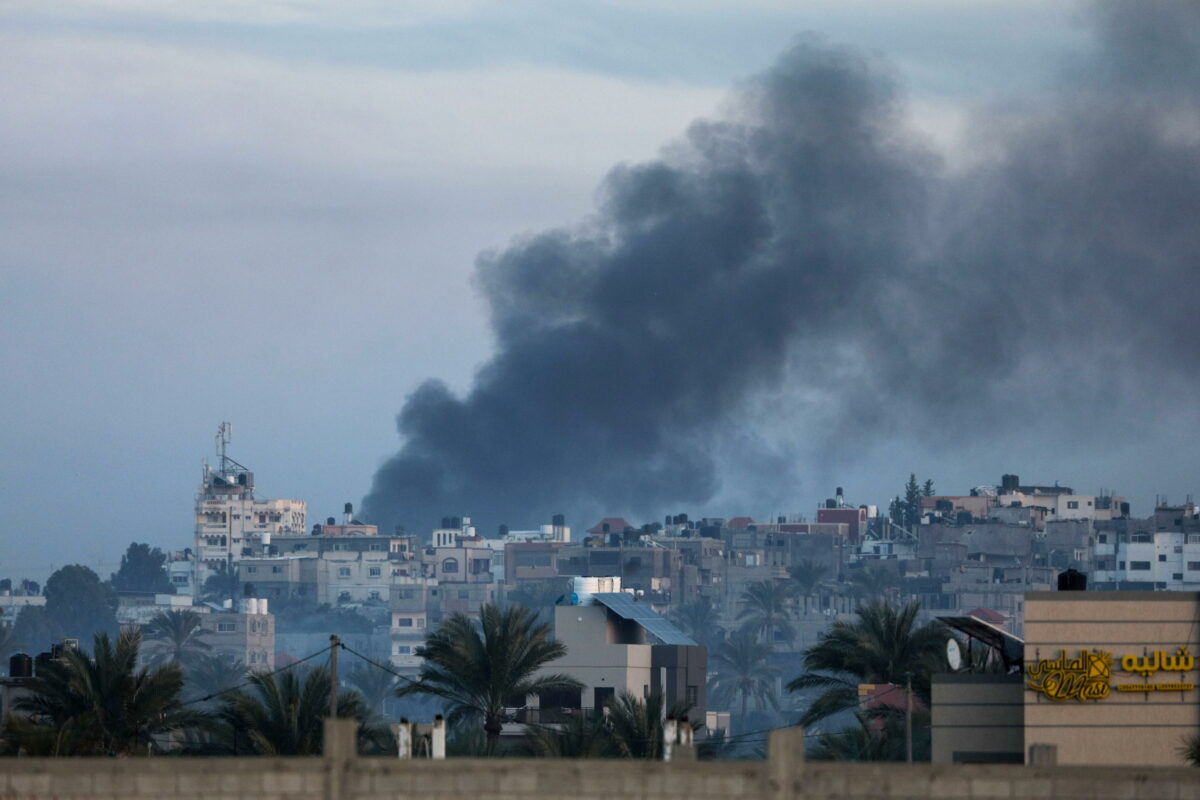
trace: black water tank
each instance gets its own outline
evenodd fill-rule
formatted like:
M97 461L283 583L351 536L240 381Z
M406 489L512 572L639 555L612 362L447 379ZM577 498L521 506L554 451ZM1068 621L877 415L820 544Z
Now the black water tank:
M351 515L353 514L353 504L349 502L344 504L344 513Z
M1120 505L1120 512L1122 517L1129 517L1130 513L1130 504L1127 502L1122 502Z
M503 523L499 525L499 536L502 538L506 537L509 533L510 530L508 525Z
M15 678L28 678L33 676L33 659L28 655L24 653L14 653L9 660L9 676Z
M1001 489L1006 493L1013 492L1019 488L1020 483L1019 476L1012 474L1005 474L1002 477Z
M835 509L837 506L836 500L832 498L827 498L825 502L825 509Z
M327 517L326 522L327 525L332 526L336 524L336 521L334 517Z
M1057 585L1059 591L1086 591L1087 585L1087 575L1072 568L1059 573L1057 577Z
M40 674L43 668L52 662L53 658L51 652L41 652L35 658L35 673Z
M554 514L552 517L552 525L557 526L565 526L565 514Z

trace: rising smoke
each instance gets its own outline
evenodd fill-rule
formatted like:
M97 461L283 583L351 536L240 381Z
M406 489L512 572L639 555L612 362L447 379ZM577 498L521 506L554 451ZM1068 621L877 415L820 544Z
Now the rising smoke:
M739 476L764 498L794 489L791 454L757 446L748 421L750 404L772 395L814 453L835 439L865 441L897 433L979 437L1017 425L1093 438L1158 390L1194 392L1199 347L1200 219L1200 4L1152 2L1097 4L1095 52L1070 64L1051 91L978 115L967 138L968 167L952 170L907 124L901 91L886 65L852 50L802 37L771 69L742 87L722 120L697 122L655 162L615 168L602 185L598 214L576 228L549 231L480 258L477 281L490 306L498 350L463 398L431 380L409 397L397 420L404 447L377 472L364 509L372 521L423 530L444 514L472 513L486 523L532 524L557 511L653 514L703 503ZM729 473L730 440L739 464L758 463L762 469Z

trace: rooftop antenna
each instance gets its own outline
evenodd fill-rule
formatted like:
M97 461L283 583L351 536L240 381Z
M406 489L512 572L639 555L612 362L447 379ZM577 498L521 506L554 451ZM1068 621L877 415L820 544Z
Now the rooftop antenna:
M222 469L226 469L228 458L226 452L227 446L231 440L232 428L232 424L228 422L220 422L216 436L216 446Z

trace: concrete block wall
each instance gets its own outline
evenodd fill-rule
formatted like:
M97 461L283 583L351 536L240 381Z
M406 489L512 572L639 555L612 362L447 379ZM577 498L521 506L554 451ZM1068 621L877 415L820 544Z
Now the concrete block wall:
M1184 768L1072 767L803 763L803 732L794 729L773 733L768 761L735 762L495 759L406 760L356 757L344 747L349 737L326 734L332 745L324 758L262 758L0 759L0 798L7 800L383 800L698 800L722 798L744 800L1010 800L1200 800L1200 770Z

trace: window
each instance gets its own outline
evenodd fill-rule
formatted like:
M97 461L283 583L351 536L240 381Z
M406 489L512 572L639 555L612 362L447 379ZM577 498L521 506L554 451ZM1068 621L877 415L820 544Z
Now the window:
M187 584L187 577L183 575L173 575L172 578L172 582L176 584Z
M381 599L380 591L374 590L369 592L368 599L377 601Z
M1167 559L1165 554L1159 554L1158 557L1158 561L1161 562L1165 562Z
M695 706L698 701L698 686L694 685L687 685L685 692L685 701L688 706Z
M458 573L458 561L454 558L445 558L442 563L442 573Z
M1176 554L1180 554L1184 551L1183 550L1182 546L1174 546L1173 551Z
M1183 580L1183 574L1181 573L1173 573L1172 576L1172 580L1180 581Z
M1068 509L1079 509L1079 501L1068 501L1067 505Z
M281 574L282 572L282 567L278 566L272 566L272 574Z
M332 545L332 550L338 552L343 552L348 550L348 545L344 543L336 543Z
M425 628L425 619L422 617L416 618L417 628Z
M257 566L245 566L245 570L247 574L257 574Z
M1200 571L1200 561L1189 561L1187 564L1187 569L1190 571Z
M236 632L237 628L236 623L232 622L219 622L217 626L217 631L220 633Z
M411 653L411 645L401 645L397 644L395 648L395 653L398 655L406 655Z
M368 549L372 552L379 552L383 550L382 544L376 543L371 543Z
M1147 561L1131 561L1128 568L1132 571L1147 571L1151 569L1151 562Z
M413 627L413 618L409 617L398 617L397 620L397 627Z
M349 578L351 574L351 570L350 567L338 567L338 578Z
M1107 543L1107 534L1099 534L1097 537L1097 542L1101 544Z
M1126 563L1125 561L1121 561L1120 560L1118 569L1121 570L1125 570L1126 568Z
M369 567L369 577L381 577L381 567Z

